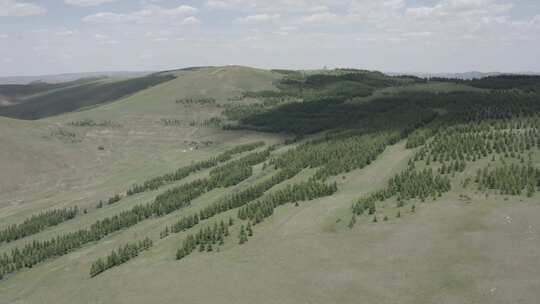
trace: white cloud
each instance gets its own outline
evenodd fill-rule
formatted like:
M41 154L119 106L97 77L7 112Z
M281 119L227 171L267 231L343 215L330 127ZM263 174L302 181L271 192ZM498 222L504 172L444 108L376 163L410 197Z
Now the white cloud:
M322 12L327 11L329 10L328 6L322 5L315 5L317 6L309 7L307 10L307 11L312 12Z
M47 13L47 9L36 4L24 2L21 2L13 0L0 0L0 17L18 17L29 16L42 15Z
M231 5L226 1L214 0L210 0L205 3L205 6L211 9L227 9L231 8Z
M370 36L372 37L359 37L355 38L356 41L368 43L372 43L378 41L378 38L376 37Z
M186 23L199 21L192 18L186 17L188 15L194 14L198 12L197 8L187 5L181 5L177 7L168 9L155 5L149 5L140 10L125 14L106 12L102 12L84 17L83 21L87 22L106 23L123 23L127 22L146 23L164 23L178 21L182 23L187 22Z
M146 32L144 36L146 37L150 40L154 42L159 42L178 41L183 41L184 39L185 38L178 37L176 32L170 30L164 29L160 29L162 30L158 30Z
M538 27L540 30L540 15L536 15L535 17L531 19L531 24L534 26Z
M106 62L108 69L132 68L134 64L141 69L167 69L174 66L197 65L219 65L231 62L266 67L312 68L324 65L333 66L353 66L371 69L396 70L450 70L473 69L506 70L511 69L540 70L536 52L540 47L540 6L523 4L534 0L274 0L134 0L116 1L123 6L100 6L79 10L87 15L84 20L91 23L79 25L71 20L63 19L51 14L29 28L17 30L15 26L19 20L0 18L0 22L14 22L8 27L0 29L0 45L11 43L0 55L0 65L5 57L11 57L18 64L4 64L0 73L62 72L65 66L75 70L90 70ZM10 0L45 6L65 8L64 2L73 0ZM68 65L59 54L69 54L73 56ZM202 28L188 26L202 21L206 24ZM2 34L9 34L9 40L2 39ZM233 26L233 24L245 24L253 26ZM513 3L517 9L510 9Z
M111 3L116 1L118 0L64 0L64 3L69 5L80 6L84 7L95 6L107 3Z
M383 0L379 1L365 0L351 0L341 7L337 6L337 9L332 10L327 6L312 7L313 13L301 17L297 23L302 24L318 24L339 25L357 23L365 23L369 22L377 24L378 27L381 27L388 23L399 19L406 5L405 0Z
M471 40L470 37L477 37L476 42L481 43L486 43L486 41L502 41L510 39L515 39L524 34L519 32L526 27L527 22L513 20L510 16L510 11L513 7L512 3L504 2L497 0L442 0L431 6L424 6L407 8L403 17L403 23L408 25L409 31L416 31L420 32L424 29L429 29L433 34L431 38L445 39L442 37L446 37L453 41L466 41Z
M392 11L400 9L405 7L405 0L382 0L378 1L362 0L351 0L349 8L349 12L360 13L369 13L373 11Z
M94 35L94 37L99 45L112 45L120 43L116 40L107 35L98 33Z
M328 10L328 6L337 4L350 0L275 0L271 1L265 0L207 0L205 6L210 9L217 10L233 10L246 12L246 11L269 12L319 12Z
M373 22L380 25L389 23L399 19L405 6L405 0L387 0L381 1L359 0L352 0L348 10L348 15L345 17L352 22Z
M63 30L55 32L55 35L58 36L71 36L76 34L79 32L76 30Z
M139 54L138 58L141 60L149 60L154 58L154 55L150 53L143 53Z
M233 22L233 23L238 24L257 24L269 22L274 21L280 19L281 16L278 14L268 15L270 14L258 14L256 15L251 15L243 17L236 18Z
M173 35L174 34L172 31L164 29L162 29L162 30L146 32L145 35L147 37L169 37Z
M183 26L184 25L198 25L202 23L198 18L194 16L191 16L186 18L182 21Z
M83 21L87 22L108 23L118 23L127 22L133 20L127 15L108 12L101 12L91 15L87 16L83 18Z
M422 32L410 32L404 33L404 36L409 37L428 37L432 35L432 33L428 31L424 31Z
M469 15L467 16L476 15L490 15L503 13L511 9L514 5L509 3L505 4L501 4L493 0L443 0L433 6L424 6L406 9L409 16L423 18L439 18Z
M300 24L322 24L335 23L339 23L343 21L343 19L339 16L333 13L328 12L324 12L322 13L318 13L302 17L299 21Z
M155 38L151 40L154 42L165 42L169 41L169 39L164 37L158 37L160 38Z

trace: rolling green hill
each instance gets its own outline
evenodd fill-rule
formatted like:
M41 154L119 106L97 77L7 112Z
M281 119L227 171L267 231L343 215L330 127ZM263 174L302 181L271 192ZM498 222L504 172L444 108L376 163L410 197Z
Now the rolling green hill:
M80 106L96 86L106 86L114 101L33 121L0 118L0 167L0 220L0 303L487 303L534 303L539 296L537 287L538 237L540 174L540 107L536 81L499 77L470 81L444 79L428 80L350 69L315 71L265 70L233 66L207 67L162 72L152 76L166 81L121 96L119 82L99 80L81 86L92 89L58 88L41 96L61 93L65 101L76 96ZM53 112L63 108L63 103L51 103Z
M13 105L0 107L0 116L4 116L22 119L37 119L52 116L85 108L113 101L164 82L174 79L171 75L151 75L143 77L130 79L123 79L115 80L104 78L82 80L59 84L46 84L42 83L25 85L4 85L0 86L0 94L9 100Z

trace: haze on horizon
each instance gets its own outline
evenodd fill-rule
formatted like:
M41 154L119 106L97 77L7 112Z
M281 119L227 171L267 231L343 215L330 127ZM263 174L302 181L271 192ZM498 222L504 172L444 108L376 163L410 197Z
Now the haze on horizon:
M102 71L165 70L179 67L234 64L266 68L295 68L348 67L397 72L463 72L467 71L506 72L540 71L538 52L540 48L540 2L533 0L278 0L270 2L262 0L136 0L0 0L0 76L33 75Z

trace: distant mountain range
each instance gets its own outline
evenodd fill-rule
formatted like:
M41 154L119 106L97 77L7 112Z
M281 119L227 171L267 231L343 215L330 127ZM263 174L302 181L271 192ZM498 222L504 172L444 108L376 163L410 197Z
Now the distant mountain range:
M30 76L14 76L0 77L0 84L29 84L35 82L44 82L53 84L72 81L84 78L107 77L121 77L132 78L145 76L153 72L150 71L111 71L109 72L98 72L76 73L69 73L48 75Z
M493 76L514 74L517 75L540 75L540 73L527 71L527 72L506 73L496 72L485 72L469 71L471 72L455 73L427 73L405 72L400 73L396 72L387 72L386 74L394 76L406 75L410 75L419 77L424 78L448 78L469 80L472 79L478 79Z
M53 84L67 82L86 78L105 77L120 77L133 78L145 76L154 72L155 71L110 71L108 72L97 72L71 73L44 75L32 76L10 76L0 77L0 85L9 84L29 84L35 82L43 82ZM386 74L392 76L410 75L425 78L435 78L433 77L447 78L464 79L464 80L485 78L485 77L511 74L528 75L540 75L540 73L531 71L510 73L492 72L487 72L469 71L471 72L455 73L434 73L412 72L383 72ZM197 69L200 67L189 67L180 70L192 70Z

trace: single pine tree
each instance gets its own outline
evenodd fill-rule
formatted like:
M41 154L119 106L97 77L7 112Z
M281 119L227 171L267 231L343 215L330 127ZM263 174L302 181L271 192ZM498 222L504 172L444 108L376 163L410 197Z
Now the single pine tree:
M245 230L243 225L242 224L239 234L239 244L243 244L244 243L247 241L247 238Z
M356 222L356 218L355 214L353 214L349 223L348 227L351 229L353 228Z
M249 237L253 236L253 232L252 227L250 222L248 222L246 230Z

